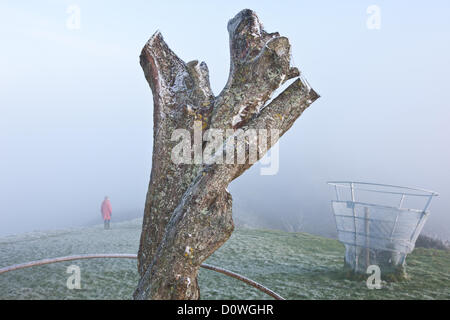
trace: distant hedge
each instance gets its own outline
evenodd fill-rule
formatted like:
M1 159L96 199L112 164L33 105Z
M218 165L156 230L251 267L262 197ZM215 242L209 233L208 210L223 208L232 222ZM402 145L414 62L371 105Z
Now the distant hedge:
M416 240L415 247L429 248L443 250L450 250L450 246L448 241L444 241L437 238L434 238L430 236L424 235L419 235L418 239Z

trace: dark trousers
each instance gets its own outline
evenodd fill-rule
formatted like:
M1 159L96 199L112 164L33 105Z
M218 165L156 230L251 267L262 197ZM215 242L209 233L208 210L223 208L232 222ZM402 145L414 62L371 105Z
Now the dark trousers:
M104 220L104 229L110 229L110 220Z

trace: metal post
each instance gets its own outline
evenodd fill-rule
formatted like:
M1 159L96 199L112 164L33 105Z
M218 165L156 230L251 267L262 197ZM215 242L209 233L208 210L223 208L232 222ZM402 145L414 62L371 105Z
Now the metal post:
M432 193L429 197L427 202L423 210L425 213L427 209L431 202L433 195Z
M368 207L364 207L365 227L365 255L366 269L370 264L370 236L369 217L369 209Z
M403 193L398 207L400 209L402 206L404 199L405 195Z
M355 271L357 271L358 267L358 256L357 237L357 230L356 221L355 202L354 184L352 181L350 184L351 193L352 207L352 208L354 224L354 240L355 260Z

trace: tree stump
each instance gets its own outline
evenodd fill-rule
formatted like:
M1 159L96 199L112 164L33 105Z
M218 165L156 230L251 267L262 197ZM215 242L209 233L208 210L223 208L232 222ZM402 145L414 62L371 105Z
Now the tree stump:
M237 133L244 136L252 130L277 130L279 134L267 140L267 144L258 148L255 161L261 158L293 124L306 108L320 96L302 78L297 68L290 66L290 45L288 39L276 33L267 33L254 12L247 9L240 12L228 22L231 61L229 78L225 87L217 97L211 92L208 68L204 62L192 61L185 64L166 44L160 32L156 32L145 45L140 56L140 62L153 94L154 110L154 138L151 177L146 200L138 260L138 268L141 278L134 294L134 299L200 299L197 277L201 263L223 244L230 236L234 228L232 217L232 198L226 189L229 183L238 177L255 162L250 161L249 140L244 140L244 162L233 163L205 162L201 155L205 150L211 129ZM188 149L188 155L194 159L191 163L173 161L173 149L179 143L173 139L174 130L185 129L191 137L199 132L206 138ZM281 85L292 78L296 78L287 88L269 103L272 93ZM218 151L230 151L228 143ZM236 148L231 147L232 156L237 152Z

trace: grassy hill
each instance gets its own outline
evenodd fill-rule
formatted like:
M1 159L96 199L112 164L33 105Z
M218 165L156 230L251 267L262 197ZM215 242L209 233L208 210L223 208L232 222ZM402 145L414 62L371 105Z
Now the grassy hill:
M346 280L342 272L344 248L338 241L303 233L290 233L268 230L237 229L229 241L212 256L206 262L234 271L261 283L288 299L450 299L450 251L417 248L407 259L407 270L410 278L405 282L385 284L381 290L368 290L364 281ZM55 264L14 271L0 275L0 299L130 299L138 280L135 260L123 259L94 259ZM0 267L32 260L76 254L95 253L137 253L141 226L141 219L113 224L111 230L104 230L101 225L90 227L56 231L30 233L22 235L0 238ZM202 269L199 277L202 299L266 299L270 297L239 281L211 271ZM66 272L67 267L74 264L81 268L81 290L67 290L66 281L69 276Z

